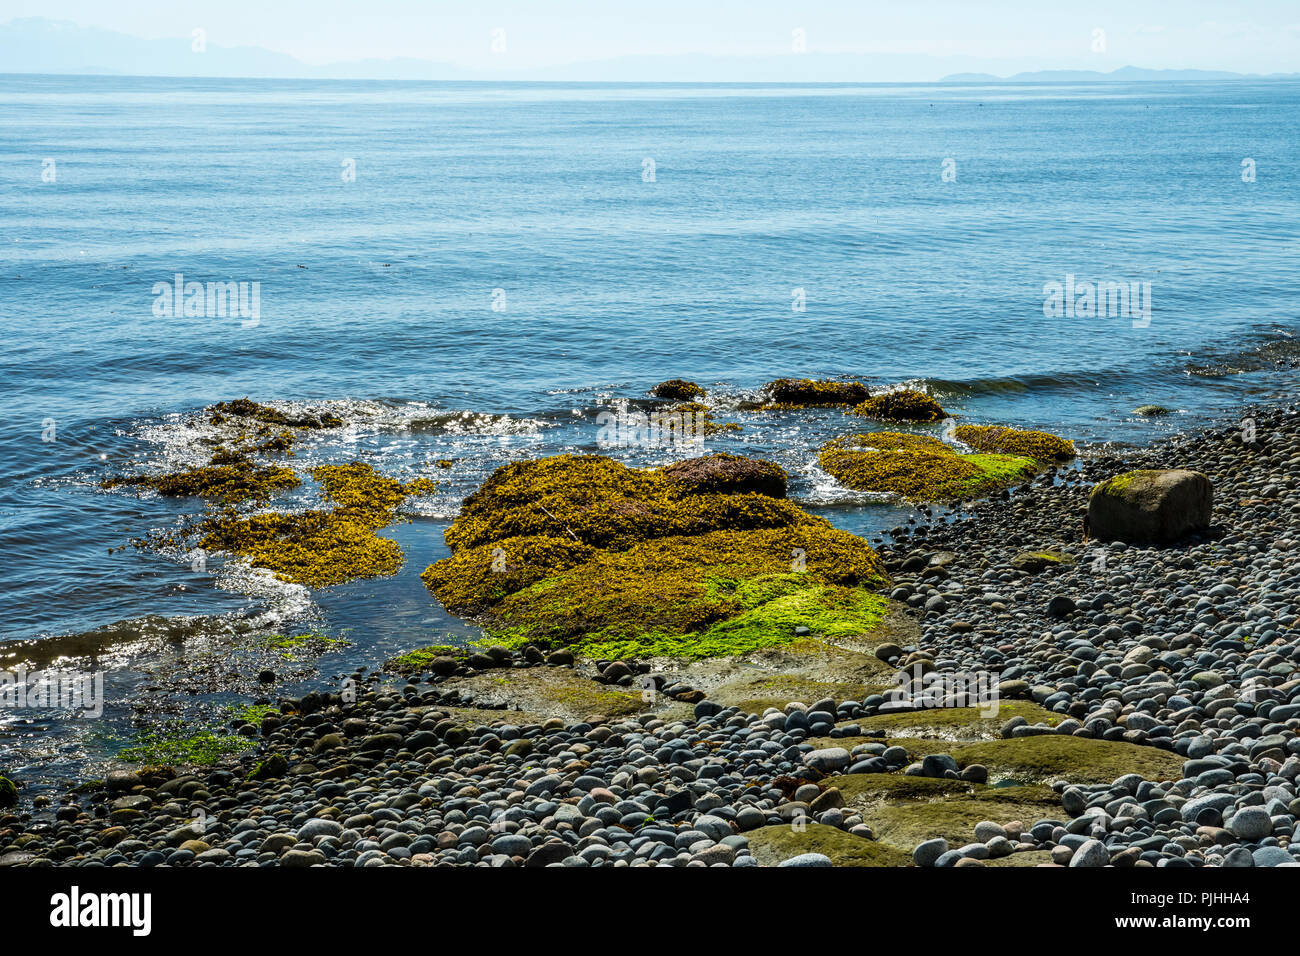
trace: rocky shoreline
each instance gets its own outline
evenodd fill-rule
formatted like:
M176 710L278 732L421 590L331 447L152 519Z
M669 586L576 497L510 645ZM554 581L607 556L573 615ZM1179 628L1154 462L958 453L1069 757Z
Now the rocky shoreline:
M1292 408L1245 411L1248 429L1235 422L1138 450L1087 456L1078 468L1053 468L956 516L898 530L879 554L892 578L889 610L869 637L694 662L593 660L531 647L408 655L381 674L284 702L234 729L258 746L216 768L119 770L48 807L0 809L0 866L777 865L1271 866L1300 864L1291 846L1300 813L1300 567L1300 431ZM1092 485L1127 469L1178 467L1204 472L1215 486L1212 529L1161 549L1084 540L1083 516ZM998 707L917 707L920 683L985 673L999 676ZM900 669L913 677L903 704L889 696Z

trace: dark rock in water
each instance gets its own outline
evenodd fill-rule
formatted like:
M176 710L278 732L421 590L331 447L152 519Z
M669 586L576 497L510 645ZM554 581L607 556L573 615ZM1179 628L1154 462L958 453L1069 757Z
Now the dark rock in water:
M704 396L705 390L696 383L681 379L672 379L658 384L650 391L653 396L664 399L687 401Z
M0 807L11 807L17 805L17 791L15 785L7 778L0 776Z
M859 404L870 398L870 392L863 383L849 381L794 379L777 379L767 384L764 389L775 404L808 407L828 407Z
M1171 542L1189 533L1209 527L1213 504L1213 490L1209 479L1203 473L1177 469L1173 470L1138 470L1115 476L1097 485L1089 496L1088 519L1090 533L1099 539L1132 542Z
M731 494L757 493L776 498L785 498L787 489L787 475L783 469L771 463L723 453L677 462L662 469L663 475L692 493Z

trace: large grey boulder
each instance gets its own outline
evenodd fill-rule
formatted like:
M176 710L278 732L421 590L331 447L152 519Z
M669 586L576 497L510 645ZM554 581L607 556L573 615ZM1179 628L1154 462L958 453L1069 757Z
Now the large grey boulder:
M1190 532L1207 528L1210 522L1213 504L1213 488L1205 474L1188 470L1138 470L1117 475L1097 485L1089 496L1088 519L1090 533L1098 539L1142 543L1165 543L1174 541Z

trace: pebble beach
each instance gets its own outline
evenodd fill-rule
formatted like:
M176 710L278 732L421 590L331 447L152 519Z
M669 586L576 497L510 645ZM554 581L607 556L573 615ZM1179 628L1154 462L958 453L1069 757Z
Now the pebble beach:
M810 661L789 648L768 649L728 662L589 659L533 646L438 652L291 698L261 697L259 718L231 727L256 745L213 766L121 768L35 807L13 794L0 814L0 866L314 866L808 866L1268 867L1300 865L1292 843L1300 814L1300 565L1300 430L1293 406L1250 407L1218 424L1134 449L1105 449L984 500L896 528L877 552L889 575L890 614L869 643ZM1123 471L1194 469L1213 483L1211 527L1160 547L1085 539L1084 517L1093 485ZM993 675L997 699L970 707L924 697L904 678L896 692L879 692L881 672L928 676Z

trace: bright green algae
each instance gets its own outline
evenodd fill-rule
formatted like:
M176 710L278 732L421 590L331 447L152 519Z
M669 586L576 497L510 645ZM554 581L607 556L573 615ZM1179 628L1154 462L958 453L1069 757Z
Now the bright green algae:
M882 565L867 543L784 500L785 474L774 466L732 456L713 456L689 467L639 471L597 456L558 456L501 468L466 502L461 516L445 535L454 555L427 568L422 578L450 611L478 618L493 644L566 646L591 657L669 656L695 658L742 654L815 636L829 639L865 634L879 622L886 600L872 592L887 583Z

